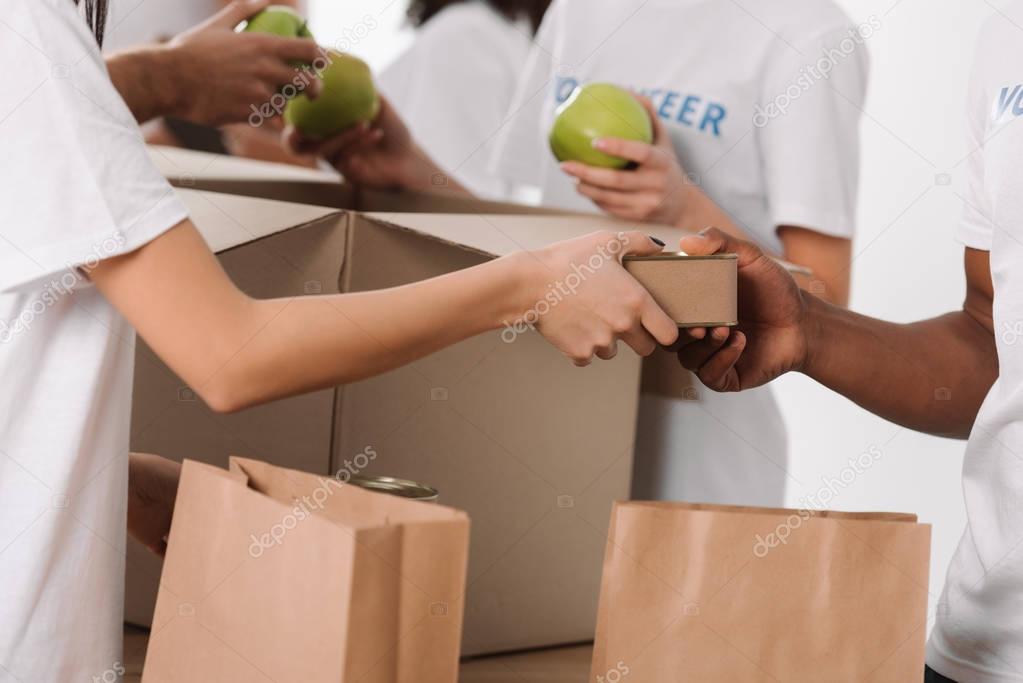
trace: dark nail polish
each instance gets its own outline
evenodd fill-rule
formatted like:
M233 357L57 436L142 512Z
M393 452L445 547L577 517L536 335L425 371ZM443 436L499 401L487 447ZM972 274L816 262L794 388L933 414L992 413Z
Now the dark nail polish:
M665 242L653 236L649 236L649 239L656 244L662 247L666 246Z

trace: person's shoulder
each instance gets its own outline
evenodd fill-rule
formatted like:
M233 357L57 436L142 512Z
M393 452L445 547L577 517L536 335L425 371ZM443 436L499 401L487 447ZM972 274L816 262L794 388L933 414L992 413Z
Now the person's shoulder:
M447 6L423 25L421 29L421 38L443 40L458 37L462 38L492 34L496 32L507 32L511 27L511 22L484 2L469 0Z
M64 83L63 74L99 74L102 69L102 58L99 47L82 13L72 0L4 0L5 13L0 28L0 54L8 58L24 55L28 61L37 67L44 67Z
M791 44L797 44L807 41L813 41L844 32L856 31L857 25L837 2L830 0L775 0L758 5L757 11L764 25L770 28L781 38Z
M53 52L66 52L71 50L99 53L98 46L86 23L83 14L72 0L5 0L5 29L16 34L23 43L28 42L35 49L40 50L49 57L53 57ZM0 40L0 44L16 42L12 41Z
M1014 45L1019 42L1020 32L1020 27L1023 23L1023 0L1017 0L1006 4L1004 8L994 12L982 23L978 36L978 45L1000 48L1010 43Z
M431 59L441 55L450 55L456 46L459 57L470 56L490 64L497 63L506 64L510 60L518 61L525 58L531 43L528 29L517 25L483 2L469 0L446 7L422 26L416 39L415 48L419 58ZM472 59L464 59L466 66L473 64Z
M1001 10L994 12L982 23L973 48L972 80L991 85L993 81L1006 81L1018 82L1017 66L1023 58L1023 43L1020 39L1019 26L1023 24L1023 0L1006 3Z
M8 10L7 15L24 15L31 18L34 22L50 21L53 27L62 27L74 22L81 22L84 27L85 22L84 17L76 4L70 0L5 0L5 9Z

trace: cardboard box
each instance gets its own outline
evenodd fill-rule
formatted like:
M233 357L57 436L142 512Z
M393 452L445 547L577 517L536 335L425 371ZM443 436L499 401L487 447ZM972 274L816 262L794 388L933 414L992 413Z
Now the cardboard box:
M612 501L628 497L640 370L639 358L628 352L584 370L577 369L532 331L508 344L496 332L471 339L403 368L372 379L228 415L213 414L140 342L136 366L131 448L181 459L186 457L222 466L231 452L310 472L334 472L368 447L378 454L364 473L409 478L438 488L442 503L466 510L473 521L465 623L464 654L478 654L591 640L593 634L604 541ZM458 215L355 212L182 189L193 219L233 280L250 295L262 297L361 291L404 284L470 266L519 249L529 249L608 227L631 227L601 217L492 215L469 211ZM126 620L148 625L160 572L158 561L134 543L129 549ZM667 227L650 230L663 240L677 242L682 232Z
M627 495L638 364L631 355L580 373L532 333L506 345L497 333L476 338L382 377L225 416L212 413L147 350L141 347L136 367L132 449L220 464L231 452L310 472L331 472L368 447L379 454L365 473L402 476L438 487L445 503L465 509L475 518L466 629L466 652L481 652L590 638L599 576L600 538L611 500ZM479 263L517 248L516 240L540 240L540 233L495 227L502 217L447 216L434 223L414 215L368 215L212 193L181 191L198 226L234 281L252 296L265 297L366 290L406 283ZM146 624L159 572L144 551L130 557L127 618Z

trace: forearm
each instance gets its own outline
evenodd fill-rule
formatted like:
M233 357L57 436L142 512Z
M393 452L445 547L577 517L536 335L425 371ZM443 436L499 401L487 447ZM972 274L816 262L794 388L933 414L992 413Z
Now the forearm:
M501 326L505 320L515 320L528 306L521 263L514 256L412 285L372 292L249 302L243 318L221 331L230 342L217 344L221 360L196 389L216 410L229 412L271 400L356 381L402 366L464 339Z
M677 227L690 232L698 232L708 227L716 227L733 236L746 241L755 241L732 217L697 186L687 183L681 191L688 194L683 205L684 209L676 222Z
M519 318L541 295L536 284L544 278L537 260L522 253L410 285L373 292L264 300L250 298L232 283L193 225L187 220L136 251L102 261L88 273L105 297L127 318L156 354L215 410L225 412L308 391L351 382L398 367L461 340Z
M164 46L149 46L113 54L105 60L112 82L139 123L144 123L154 118L175 113L178 105L178 90L172 49Z
M937 435L964 438L968 436L982 401L999 372L993 335L983 322L966 310L911 324L895 324L872 319L825 303L813 297L807 297L806 337L808 341L807 359L802 371L824 385L844 395L866 409L900 425Z
M456 178L442 168L423 150L416 143L411 149L403 166L401 182L402 189L453 195L470 198L474 197L473 193L459 182Z
M784 252L771 254L808 270L811 274L793 273L800 288L832 303L847 306L849 302L851 246L850 240L833 237L808 229L783 226L778 231ZM685 209L676 225L688 231L697 232L707 227L716 227L739 239L756 243L755 239L734 220L728 213L696 186L687 185L686 190L691 195L684 204Z

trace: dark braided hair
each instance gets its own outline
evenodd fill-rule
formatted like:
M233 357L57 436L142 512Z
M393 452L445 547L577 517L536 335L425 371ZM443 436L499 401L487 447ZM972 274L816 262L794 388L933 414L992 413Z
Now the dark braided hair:
M535 33L538 28L551 0L486 0L488 4L510 20L514 21L525 17L530 23ZM446 7L459 4L467 0L411 0L407 15L414 26L419 26L428 21Z
M99 45L102 47L104 31L105 31L108 6L107 0L73 0L77 6L81 5L84 1L84 13L85 19L90 29L93 33Z

